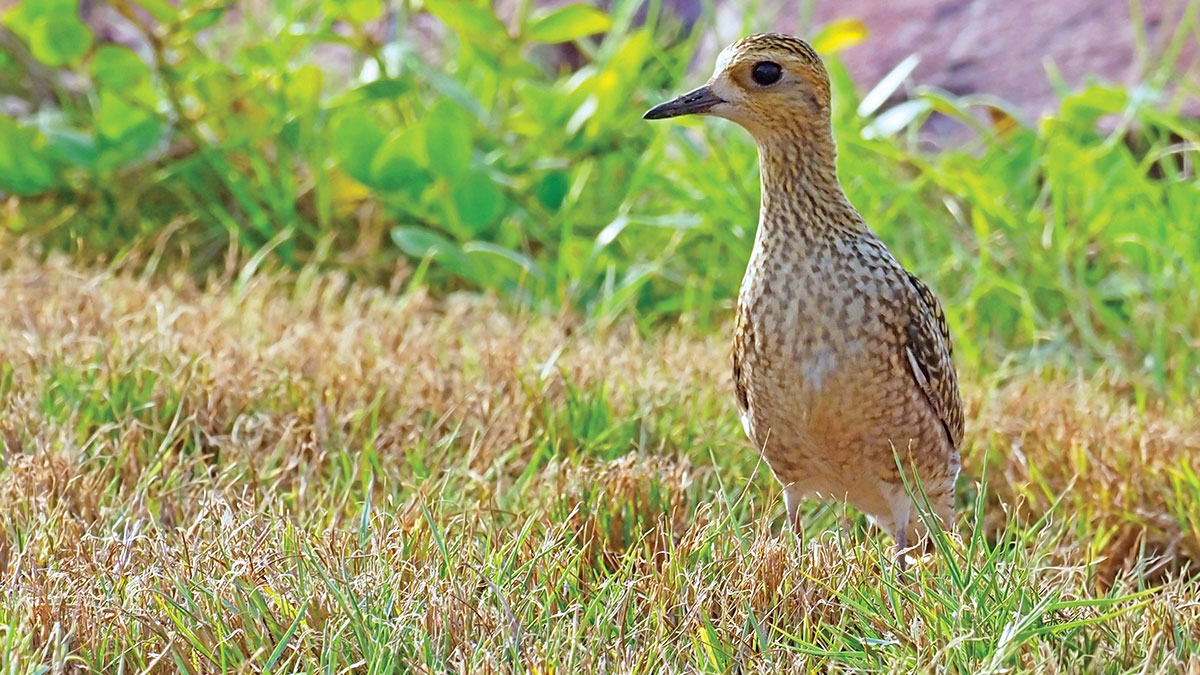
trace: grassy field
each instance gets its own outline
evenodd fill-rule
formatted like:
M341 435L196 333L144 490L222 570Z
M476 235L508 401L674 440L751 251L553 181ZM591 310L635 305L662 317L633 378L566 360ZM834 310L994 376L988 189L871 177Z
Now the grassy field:
M98 270L7 254L0 277L1 434L6 448L0 490L3 517L0 657L9 673L37 673L42 663L101 672L257 670L315 672L469 671L628 672L824 669L1165 672L1200 667L1200 616L1190 564L1200 556L1200 430L1195 410L1133 404L1122 379L963 374L970 424L958 532L904 579L889 564L888 542L854 513L815 504L803 514L810 539L803 548L784 530L778 488L744 440L731 404L724 340L665 331L646 341L629 324L596 332L573 320L503 313L494 302L467 295L433 302L422 289L363 288L335 274L213 279L201 290L185 275L143 279L129 271Z
M638 120L646 106L701 82L709 64L690 62L712 40L630 0L546 10L522 2L500 19L485 1L304 0L297 3L113 0L109 17L138 48L103 43L72 0L23 0L0 23L0 300L0 672L631 672L915 671L1200 673L1200 237L1199 123L1178 112L1200 86L1170 69L1200 23L1200 1L1183 2L1176 31L1155 48L1136 24L1143 84L1060 86L1060 108L1030 121L1001 102L911 85L907 61L881 83L851 83L837 50L868 37L853 19L816 29L811 37L831 65L840 169L849 196L905 264L928 279L945 303L968 413L957 527L904 577L890 563L889 541L854 511L815 502L804 508L805 542L785 530L779 488L745 439L734 410L727 345L731 304L751 245L758 200L755 150L742 132L709 120L654 126ZM919 129L935 113L960 120L970 139L941 148ZM739 34L770 24L766 3L748 7Z

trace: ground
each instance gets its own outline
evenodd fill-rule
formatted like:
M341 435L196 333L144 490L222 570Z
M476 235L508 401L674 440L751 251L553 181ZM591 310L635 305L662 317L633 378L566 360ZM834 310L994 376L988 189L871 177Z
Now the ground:
M392 288L356 286L336 275L279 273L207 278L138 274L145 260L94 269L15 247L5 249L0 267L0 514L0 658L11 672L36 672L39 664L100 672L349 671L592 672L863 670L1173 671L1199 668L1200 610L1188 565L1200 555L1197 411L1134 400L1116 376L962 372L969 426L957 529L903 577L889 563L888 540L848 508L814 503L805 508L803 544L784 529L780 491L743 437L734 412L725 339L676 329L646 334L622 324L602 328L569 316L510 314L497 302L466 295L433 300L398 274Z

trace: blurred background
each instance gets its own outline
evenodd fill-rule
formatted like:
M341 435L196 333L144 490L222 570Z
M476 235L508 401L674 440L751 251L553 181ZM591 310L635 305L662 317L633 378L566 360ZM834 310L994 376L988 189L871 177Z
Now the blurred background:
M1091 77L1133 87L1148 81L1169 88L1180 79L1197 82L1196 39L1176 33L1181 21L1186 20L1187 2L1152 0L1147 2L1068 0L1049 3L1032 0L920 0L836 2L825 1L783 3L771 24L775 29L802 34L847 16L861 20L871 38L847 48L840 55L855 83L875 83L906 58L915 55L920 59L912 72L913 82L935 86L956 95L992 94L1009 103L1031 120L1056 108L1061 87L1080 87ZM698 17L699 2L676 2L683 16ZM1200 110L1194 97L1183 106L1190 115ZM721 4L718 13L741 11L732 4Z
M727 319L753 238L758 202L756 153L745 133L715 119L651 125L639 118L649 105L704 81L721 46L747 33L777 28L809 38L827 59L833 80L841 177L851 198L905 264L930 281L944 299L963 368L1001 371L1014 363L1068 371L1118 370L1137 395L1179 399L1200 390L1200 243L1195 235L1199 209L1197 0L950 0L731 2L691 0L615 0L598 3L450 0L0 0L0 236L6 244L144 272L184 269L198 278L255 270L338 269L365 283L496 294L514 308L568 313L599 324L628 320L645 332L676 325L695 331L719 330Z

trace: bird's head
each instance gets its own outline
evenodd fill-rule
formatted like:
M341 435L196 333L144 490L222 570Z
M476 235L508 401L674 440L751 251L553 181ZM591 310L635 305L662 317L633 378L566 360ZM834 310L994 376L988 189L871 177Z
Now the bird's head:
M774 33L750 35L726 47L719 55L713 75L705 85L654 107L645 113L644 119L661 119L690 114L707 114L726 118L746 128L761 144L782 135L826 136L830 122L830 88L828 75L820 58L810 45L795 37Z

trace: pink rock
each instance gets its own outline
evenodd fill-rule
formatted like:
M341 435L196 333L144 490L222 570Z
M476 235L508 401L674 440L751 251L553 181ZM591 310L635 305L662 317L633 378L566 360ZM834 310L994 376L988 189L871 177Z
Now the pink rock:
M956 94L986 93L998 96L1032 119L1056 106L1058 101L1045 67L1052 63L1070 87L1081 87L1089 76L1133 86L1160 65L1163 51L1178 25L1186 3L1173 0L1141 0L1148 53L1140 56L1135 45L1136 28L1127 0L859 0L855 1L813 0L812 24L817 27L841 18L859 18L871 32L866 41L844 51L841 55L858 86L868 89L909 54L916 54L921 58L911 81L940 87ZM1189 36L1185 49L1164 83L1168 88L1185 76L1200 82L1197 40ZM811 34L797 23L801 13L801 0L784 0L778 30ZM1200 115L1200 101L1190 100L1184 110Z

